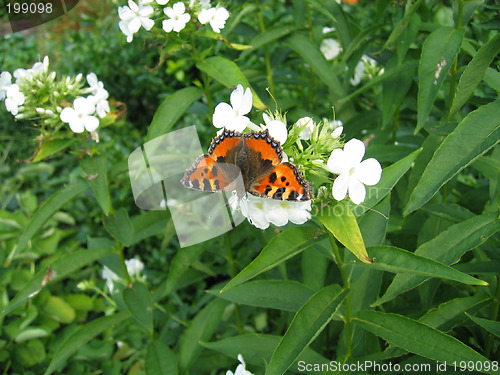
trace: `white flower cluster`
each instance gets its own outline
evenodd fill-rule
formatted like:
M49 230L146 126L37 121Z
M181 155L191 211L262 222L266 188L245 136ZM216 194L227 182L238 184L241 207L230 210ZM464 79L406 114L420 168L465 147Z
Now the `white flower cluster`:
M13 74L16 81L12 84L12 76L9 72L5 71L0 74L0 100L5 100L6 109L13 115L19 118L21 117L19 112L23 110L22 105L25 103L26 97L21 88L23 86L38 86L39 82L46 73L48 72L49 60L46 55L42 62L35 63L31 69L16 69Z
M332 196L337 200L344 200L348 195L353 203L358 204L364 201L366 194L365 185L374 185L380 181L382 169L380 163L372 158L362 161L365 151L365 145L361 140L353 139L346 143L343 150L339 148L341 144L339 140L342 135L343 125L341 121L337 120L331 121L324 119L322 124L316 124L311 117L303 117L295 123L290 132L291 138L296 140L300 153L304 154L309 150L319 149L308 156L310 168L318 168L339 175L334 181L332 189ZM247 130L261 131L265 130L287 150L293 148L288 141L289 135L285 121L282 117L263 114L264 124L256 125L246 116L252 108L252 94L249 88L245 89L239 84L230 95L230 103L220 103L216 106L212 119L214 126L218 128L241 132ZM241 200L235 194L230 201L232 210L239 210L256 228L265 229L271 224L278 226L283 226L290 222L297 224L303 224L311 218L311 201L296 202L262 198L248 194ZM312 146L304 150L301 141L309 141ZM283 162L288 160L287 154L283 151ZM326 163L326 157L321 158L326 152L330 154Z
M364 54L361 59L357 64L354 70L354 75L350 79L351 85L356 86L364 79L371 79L376 76L384 73L384 69L378 66L377 62L372 58ZM339 42L333 38L324 38L320 45L320 49L327 61L331 61L337 58L342 53L342 48ZM334 32L336 28L324 27L323 30L323 34L328 34Z
M126 268L128 273L130 277L134 277L140 279L141 272L144 268L144 265L140 259L135 257L125 261ZM106 282L107 287L111 294L113 293L115 282L121 282L121 278L108 268L109 267L104 266L102 272L102 277Z
M31 69L17 69L13 73L16 82L12 84L12 75L7 71L0 73L0 100L4 100L7 110L18 119L42 119L45 125L51 125L55 126L63 122L68 123L71 130L76 133L80 133L84 131L95 132L99 125L99 118L103 118L110 110L108 99L109 95L102 82L99 81L94 73L87 75L87 82L90 87L84 88L82 81L82 74L73 77L64 77L57 82L55 72L49 72L49 59L46 55L42 62L36 62ZM74 97L73 107L61 108L61 104Z
M167 17L162 21L162 27L165 32L179 32L185 28L191 17L186 8L186 4L181 1L173 3L172 6L162 7L168 4L170 0L136 0L138 1L128 0L128 5L117 8L120 20L119 24L120 30L127 36L127 42L132 42L134 34L140 30L141 26L149 32L156 22L152 19L155 15L161 18ZM196 16L201 25L209 24L213 31L219 33L225 26L226 21L229 17L229 13L225 8L220 6L212 7L209 0L191 0L187 7L192 14Z
M87 81L90 87L85 91L90 93L91 95L84 97L77 97L73 102L73 107L67 107L62 110L60 114L60 117L63 122L68 123L71 130L76 133L81 133L85 130L92 133L96 131L99 125L99 119L95 115L101 118L105 117L110 110L108 99L109 95L102 82L98 80L94 72L87 75Z

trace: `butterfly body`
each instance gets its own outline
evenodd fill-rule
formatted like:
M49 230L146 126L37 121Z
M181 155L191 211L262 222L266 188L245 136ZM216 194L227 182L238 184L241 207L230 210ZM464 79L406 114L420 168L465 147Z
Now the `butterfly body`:
M209 191L233 190L234 184L240 174L243 180L244 191L256 196L291 201L306 201L313 198L310 184L302 175L294 164L287 162L282 162L283 152L281 145L269 135L268 131L241 133L224 129L220 135L214 138L209 148L208 154L201 155L185 173L181 181L183 185L194 190Z

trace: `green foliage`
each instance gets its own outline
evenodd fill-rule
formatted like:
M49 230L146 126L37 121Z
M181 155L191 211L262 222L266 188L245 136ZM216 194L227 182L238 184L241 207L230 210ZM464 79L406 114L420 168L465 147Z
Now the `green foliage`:
M370 360L380 364L404 365L447 363L449 373L459 373L452 363L488 374L500 374L500 263L498 225L500 194L500 120L497 6L487 2L455 0L452 4L420 0L360 2L357 6L324 0L226 2L231 15L220 35L192 21L184 32L165 35L141 29L128 44L118 26L117 8L126 2L81 0L82 8L30 33L2 37L0 51L2 71L30 66L47 52L58 74L96 73L106 86L117 110L117 121L99 128L100 142L68 138L47 140L40 148L29 121L16 122L1 106L0 121L0 368L7 374L223 374L237 366L236 355L243 354L248 370L255 374L336 373L330 362L348 365ZM332 200L331 183L324 172L314 183L313 219L304 224L258 230L246 221L225 235L181 249L169 211L143 211L135 206L127 171L127 156L140 145L168 132L195 124L205 150L216 132L210 121L215 105L227 97L228 88L239 83L252 88L254 107L282 110L290 120L310 115L317 121L334 118L343 121L345 139L360 138L367 144L367 157L374 157L384 165L381 182L367 188L366 200L360 205ZM324 38L336 38L343 50L331 61L319 49ZM352 82L358 63L368 56L376 61L376 67L366 63L357 87ZM126 262L140 257L145 269ZM249 114L254 123L262 122L261 113Z

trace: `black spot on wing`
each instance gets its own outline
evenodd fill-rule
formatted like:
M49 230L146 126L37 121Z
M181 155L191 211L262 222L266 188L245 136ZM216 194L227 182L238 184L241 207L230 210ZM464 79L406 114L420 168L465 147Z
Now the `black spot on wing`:
M268 194L272 189L272 187L268 185L267 185L264 191L264 195L268 195Z
M293 200L291 201L297 200L298 196L298 195L297 191L293 190L294 191L291 191L287 199L288 200Z
M199 183L199 181L198 180L194 180L190 183L192 183L192 187L195 189L199 189L200 188Z
M224 163L226 158L223 156L218 156L217 158L217 162L220 163Z
M206 191L212 191L211 185L209 179L205 179L207 178L203 179L203 190Z
M283 177L282 175L281 180L283 183L286 179L286 177L284 176Z
M274 193L272 197L275 199L282 199L282 196L286 189L282 187L281 187L277 189L275 193Z
M274 173L271 173L269 177L269 181L270 183L274 183L276 181L277 177L277 176L276 172L272 172Z

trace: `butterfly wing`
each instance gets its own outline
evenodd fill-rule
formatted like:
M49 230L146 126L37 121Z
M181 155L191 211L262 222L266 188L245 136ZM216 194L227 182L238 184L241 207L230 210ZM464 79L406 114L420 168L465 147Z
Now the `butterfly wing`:
M195 190L211 192L219 191L225 189L229 183L220 165L208 154L204 154L197 158L190 169L186 170L182 179L181 182L184 186Z
M209 148L208 154L201 155L196 159L191 168L186 171L181 181L183 185L194 190L215 192L223 190L236 180L239 174L239 169L233 164L236 157L237 151L241 146L241 133L225 131L213 139Z
M255 196L271 198L279 200L298 201L306 201L312 199L313 196L310 184L302 175L294 164L286 162L277 165L270 170L270 172L253 184L248 191Z

